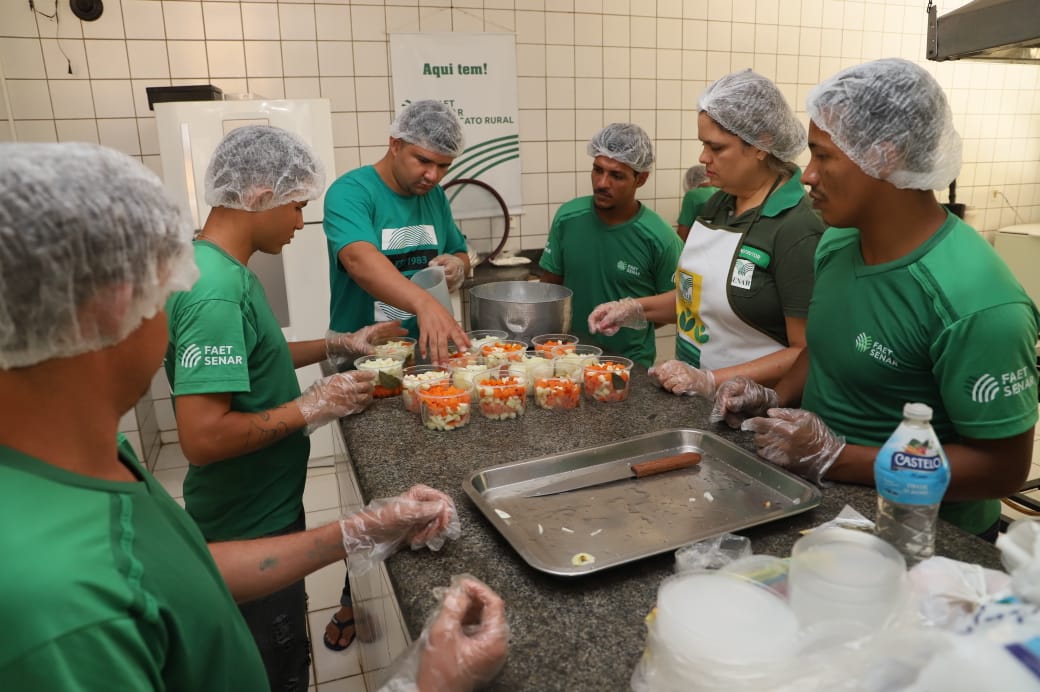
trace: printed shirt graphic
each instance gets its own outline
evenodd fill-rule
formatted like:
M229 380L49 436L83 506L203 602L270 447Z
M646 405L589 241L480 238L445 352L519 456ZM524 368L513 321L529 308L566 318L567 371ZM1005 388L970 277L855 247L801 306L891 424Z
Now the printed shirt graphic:
M807 327L810 367L801 406L818 413L833 431L845 436L850 443L881 446L901 420L903 403L914 401L928 404L933 410L933 426L943 444L963 436L981 439L1000 439L1024 432L1037 422L1036 340L1040 317L1031 301L989 244L976 231L952 215L928 241L910 255L894 262L871 266L863 264L857 229L829 229L820 243L817 256L816 284ZM958 524L979 531L989 526L970 526L967 518ZM994 515L992 507L977 522ZM958 507L978 503L957 503Z
M652 325L643 330L622 329L614 336L590 335L587 329L588 314L601 303L622 298L656 295L670 290L682 245L678 235L660 216L643 204L633 220L613 226L604 225L595 212L591 195L574 199L561 206L554 219L540 265L546 271L564 276L564 286L573 290L571 331L584 342L598 345L611 352L621 354L647 367L653 363L656 351Z
M192 394L231 393L231 410L242 412L264 411L291 401L301 394L289 349L259 281L251 271L211 243L196 240L195 255L201 276L190 291L173 294L167 304L169 343L164 365L176 406L177 397ZM190 466L184 485L184 496L187 509L210 541L262 536L289 526L302 510L302 493L310 447L309 439L300 430L262 450L204 466Z
M377 301L352 279L339 262L338 253L348 244L358 241L372 243L407 278L425 267L434 256L466 251L466 241L455 223L444 190L438 186L421 196L400 196L385 185L373 166L365 166L348 173L336 180L325 195L324 226L328 246L331 295L330 328L339 331L355 331L378 320L407 318L403 325L413 337L419 336L416 320L404 311Z

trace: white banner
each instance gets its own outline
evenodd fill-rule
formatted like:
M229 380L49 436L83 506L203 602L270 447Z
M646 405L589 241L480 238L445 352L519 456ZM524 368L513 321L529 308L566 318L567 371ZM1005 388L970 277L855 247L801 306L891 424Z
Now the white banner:
M456 110L463 124L466 146L464 153L456 158L443 181L456 218L501 217L502 211L494 196L476 185L458 184L451 181L475 179L491 187L503 200L511 214L521 214L521 175L519 145L515 35L505 33L398 33L390 36L394 102L398 111L412 101L427 99L441 100Z

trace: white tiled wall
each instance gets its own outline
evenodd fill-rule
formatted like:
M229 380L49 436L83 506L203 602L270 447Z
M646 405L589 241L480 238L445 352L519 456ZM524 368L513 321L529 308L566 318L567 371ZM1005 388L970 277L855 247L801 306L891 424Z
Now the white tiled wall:
M695 104L698 95L715 77L748 66L775 80L802 116L807 92L816 83L848 65L880 57L899 56L917 61L933 72L947 91L964 144L964 165L958 180L958 200L969 205L968 220L983 232L1022 221L1040 221L1040 66L969 62L936 63L924 61L925 3L920 0L317 0L283 1L107 0L100 20L82 23L73 16L66 1L44 0L1 0L0 5L0 140L45 141L88 140L119 148L160 172L153 114L147 107L146 86L212 83L231 94L246 92L269 97L327 97L332 103L337 173L374 161L383 153L392 112L387 33L425 31L516 32L518 57L523 213L511 232L511 249L541 248L558 205L590 189L585 141L599 128L612 121L636 121L654 137L659 161L640 197L670 221L678 215L682 172L697 159ZM473 220L463 229L474 238L494 236L502 231ZM965 0L939 1L940 13L961 5ZM156 409L161 430L172 416Z

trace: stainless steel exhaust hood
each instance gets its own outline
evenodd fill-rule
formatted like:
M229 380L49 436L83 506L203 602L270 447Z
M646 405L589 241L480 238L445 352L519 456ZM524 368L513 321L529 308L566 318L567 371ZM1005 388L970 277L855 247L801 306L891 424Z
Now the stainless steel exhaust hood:
M928 7L927 58L936 61L963 59L977 59L1008 62L1040 63L1040 0L974 0L939 17L934 3L930 1Z

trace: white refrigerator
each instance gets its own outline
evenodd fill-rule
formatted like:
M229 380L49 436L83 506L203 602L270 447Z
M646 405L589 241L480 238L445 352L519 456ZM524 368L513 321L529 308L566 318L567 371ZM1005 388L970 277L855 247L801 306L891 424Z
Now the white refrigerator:
M298 134L313 147L325 165L328 186L336 176L330 109L328 99L264 100L169 102L155 103L155 110L163 179L166 187L188 212L197 230L201 229L210 209L205 203L204 175L212 153L226 132L245 125L260 124L276 126ZM280 255L255 254L249 265L260 279L288 341L322 338L328 327L330 295L325 238L322 231L323 201L319 198L304 207L304 226ZM332 456L334 450L332 432L327 425L312 434L311 460ZM297 371L302 390L322 375L318 365L311 365Z

